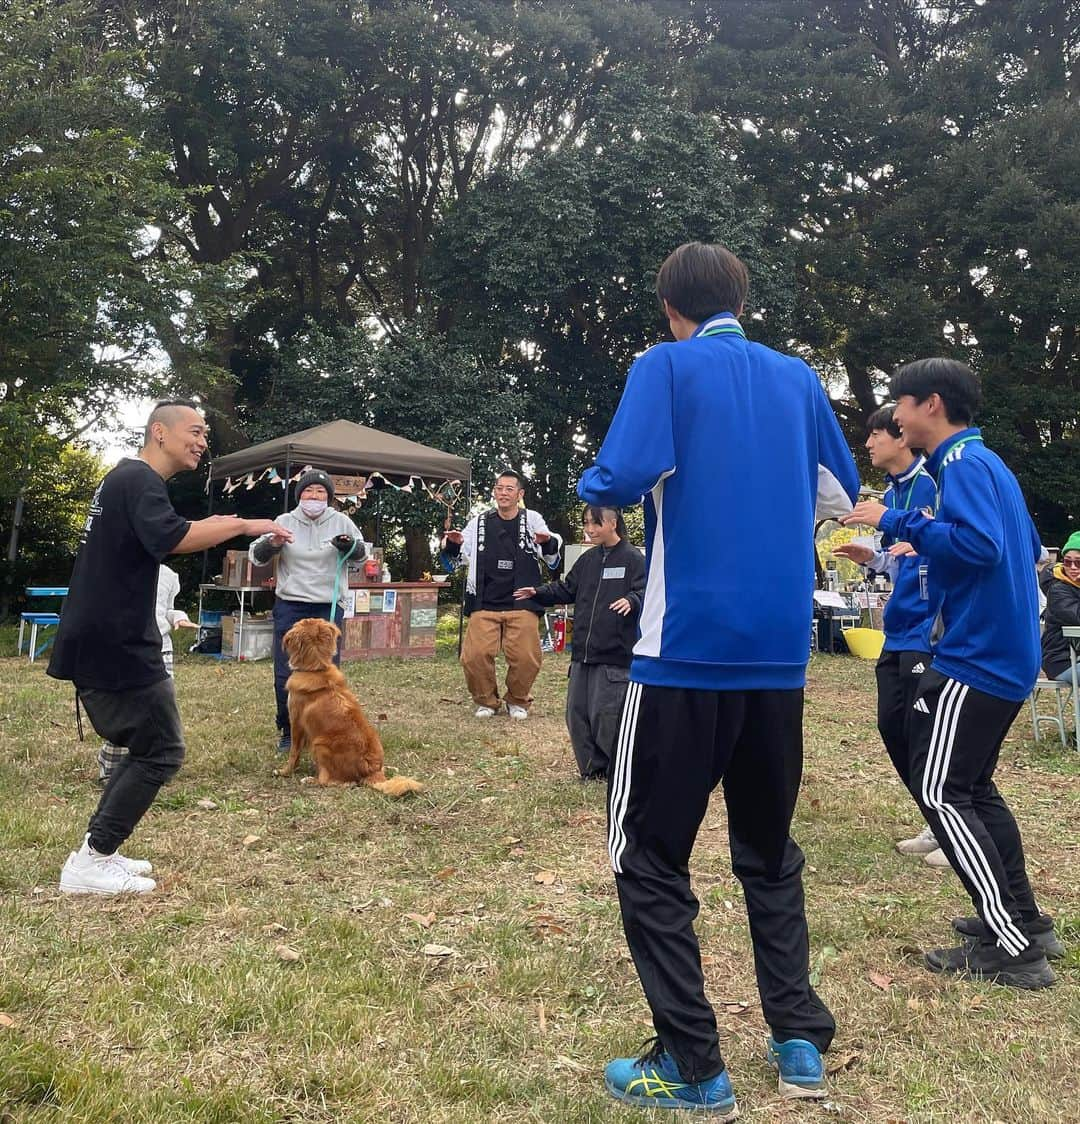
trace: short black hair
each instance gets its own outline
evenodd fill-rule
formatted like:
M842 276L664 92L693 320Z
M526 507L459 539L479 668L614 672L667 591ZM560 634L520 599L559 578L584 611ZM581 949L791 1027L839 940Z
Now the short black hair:
M585 505L582 514L582 520L589 519L598 525L602 524L605 518L614 518L616 526L616 532L620 538L627 538L627 531L621 508L599 505Z
M496 476L496 481L503 478L512 477L517 481L519 488L524 489L524 479L520 472L509 467L498 472Z
M894 419L894 404L886 404L875 410L866 420L866 430L867 436L876 431L885 430L895 439L901 438L902 432L898 424Z
M938 394L944 404L947 419L951 424L969 425L973 422L982 400L979 378L970 367L960 361L942 357L915 360L896 369L890 383L890 394L895 400L908 394L921 404L932 394Z
M743 310L749 285L749 275L744 263L723 245L694 242L682 244L665 259L657 275L656 291L659 301L667 303L689 321L700 324L710 316L726 311L737 315Z
M160 422L169 427L175 420L175 414L176 408L186 408L201 412L201 406L193 400L176 398L157 401L144 426L144 446L148 446L152 440L152 425Z

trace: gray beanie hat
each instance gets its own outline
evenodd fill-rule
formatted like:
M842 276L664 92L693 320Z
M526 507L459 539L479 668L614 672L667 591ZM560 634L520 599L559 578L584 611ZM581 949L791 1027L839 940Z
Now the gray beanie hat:
M296 483L296 497L298 502L305 488L311 485L320 485L326 489L328 502L335 499L335 489L331 477L324 471L317 469L311 469L303 474Z

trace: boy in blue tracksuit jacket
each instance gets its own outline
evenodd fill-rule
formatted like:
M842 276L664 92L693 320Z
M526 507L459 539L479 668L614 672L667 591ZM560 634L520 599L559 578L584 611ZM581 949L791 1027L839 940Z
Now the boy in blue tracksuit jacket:
M845 513L858 494L858 472L818 378L802 361L747 341L739 322L749 280L744 265L723 247L690 242L672 253L658 272L657 290L677 342L656 345L636 360L597 460L579 481L578 494L588 504L623 506L644 499L647 555L644 600L615 757L609 773L608 842L625 932L653 1017L658 1044L642 1059L617 1059L606 1068L605 1083L611 1094L629 1103L734 1111L735 1101L719 1050L715 1015L705 997L687 863L712 790L723 782L734 870L744 887L763 1011L772 1031L769 1050L786 1096L824 1096L821 1057L836 1030L832 1017L809 983L809 950L801 876L803 855L789 834L802 765L802 700L813 604L815 505L820 517ZM767 540L780 543L765 570L754 546Z
M970 895L979 916L953 923L975 943L927 953L927 966L934 970L1026 988L1042 988L1055 980L1044 953L1053 944L1052 923L1039 913L1026 873L1022 843L1015 819L992 780L1003 739L1038 677L1040 662L1037 588L1034 565L1042 549L1016 478L971 425L981 395L977 378L964 364L949 359L928 359L899 368L892 382L896 419L910 443L928 450L927 471L937 479L938 499L933 510L891 510L872 502L859 503L846 521L872 524L910 545L928 562L929 596L941 599L940 638L935 640L932 665L922 677L911 715L910 788L948 859Z
M875 669L877 688L877 725L887 752L906 788L909 781L909 737L910 715L922 674L931 664L931 630L941 599L930 599L927 560L914 554L910 544L897 541L891 534L883 534L880 552L855 542L839 546L834 553L865 566L870 572L888 574L894 586L884 612L885 643ZM894 406L884 405L868 417L866 446L873 466L884 472L887 484L883 499L884 507L898 511L934 510L937 500L937 485L925 468L925 456L914 454L907 444L894 417ZM937 850L937 843L928 826L919 835L896 844L901 853L926 854Z

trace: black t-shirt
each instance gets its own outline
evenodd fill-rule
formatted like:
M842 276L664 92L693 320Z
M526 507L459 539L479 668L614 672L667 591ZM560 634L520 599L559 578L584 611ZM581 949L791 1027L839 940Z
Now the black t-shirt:
M539 578L539 569L535 561L527 564L523 561L519 564L518 542L520 522L519 515L507 521L497 514L487 520L484 550L480 555L483 568L480 608L491 611L514 610L531 607L513 598L513 590L523 586L537 585ZM523 567L530 572L521 574Z
M142 459L125 459L103 479L91 502L48 668L49 676L73 681L76 686L109 690L124 690L151 684L166 678L161 652L162 640L154 617L159 564L185 536L191 523L173 510L163 478Z

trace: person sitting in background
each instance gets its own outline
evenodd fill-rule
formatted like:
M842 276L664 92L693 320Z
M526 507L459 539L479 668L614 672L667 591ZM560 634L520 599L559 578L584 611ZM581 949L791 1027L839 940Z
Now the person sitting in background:
M249 558L254 564L263 565L279 555L275 586L274 623L274 682L276 701L276 725L279 732L278 753L285 754L292 748L286 684L290 674L288 659L282 644L283 635L299 620L317 617L334 620L340 627L345 612L339 601L331 613L331 604L342 555L359 560L368 556L368 545L349 517L329 506L336 492L329 474L314 468L301 475L296 485L297 507L280 517L277 522L292 533L291 541L270 533L257 539L249 546ZM340 643L333 662L340 663ZM346 576L341 583L343 591L348 589Z
M574 626L565 718L582 780L606 778L629 680L629 671L644 587L645 558L637 548L626 542L626 529L622 514L617 508L588 505L583 511L583 536L594 548L583 552L564 578L538 587L524 587L514 590L515 600L529 599L542 606L574 603Z
M198 627L183 610L174 608L175 597L180 593L180 576L166 565L160 565L158 573L156 592L155 621L162 638L162 657L166 673L169 677L173 676L173 657L172 630L180 628L194 629ZM103 785L107 782L113 770L128 752L127 747L114 745L105 740L98 753L99 781Z
M1063 635L1062 628L1080 626L1080 532L1074 532L1061 551L1061 560L1052 570L1045 589L1047 601L1044 616L1045 627L1042 637L1042 665L1047 678L1072 684L1069 643Z

